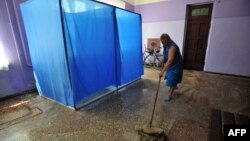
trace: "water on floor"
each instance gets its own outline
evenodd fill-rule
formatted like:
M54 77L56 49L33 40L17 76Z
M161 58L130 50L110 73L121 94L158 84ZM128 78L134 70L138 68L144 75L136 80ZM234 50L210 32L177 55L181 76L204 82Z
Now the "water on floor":
M155 94L158 80L158 75L159 71L151 68L145 68L145 74L142 79L124 89L117 94L110 95L102 99L97 102L77 111L66 107L33 93L6 100L0 103L0 135L1 141L139 141L140 139L136 131L137 128L141 127L149 122ZM208 73L197 71L185 70L182 84L178 85L180 89L176 90L172 101L168 103L163 101L164 96L167 94L168 90L165 85L165 81L161 82L158 101L153 125L164 129L167 134L170 141L187 141L192 140L207 141L210 116L211 109L216 109L250 116L250 79L221 75Z

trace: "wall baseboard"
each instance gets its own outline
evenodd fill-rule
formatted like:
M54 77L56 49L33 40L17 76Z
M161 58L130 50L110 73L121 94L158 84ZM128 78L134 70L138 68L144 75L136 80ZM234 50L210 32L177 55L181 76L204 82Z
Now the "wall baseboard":
M12 95L1 97L0 98L0 102L10 99L16 97L30 93L33 93L38 92L36 88L29 90L18 93L16 93Z
M228 76L241 78L250 79L250 76L237 75L233 74L229 74L216 72L206 71L203 72L214 74L223 75Z

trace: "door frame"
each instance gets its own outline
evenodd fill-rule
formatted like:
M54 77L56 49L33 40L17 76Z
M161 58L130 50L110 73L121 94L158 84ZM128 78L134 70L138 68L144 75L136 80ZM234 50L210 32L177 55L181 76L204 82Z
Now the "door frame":
M203 68L202 69L188 68L183 68L186 69L190 69L195 70L204 71L204 67L206 62L205 62L207 54L208 46L208 42L210 38L210 36L211 24L214 12L213 13L214 3L212 2L208 2L204 3L200 3L192 4L187 4L186 7L185 20L184 31L183 42L183 46L182 53L183 59L184 61L185 50L187 39L188 24L189 16L189 10L190 10L192 6L200 6L211 5L211 11L209 12L211 15L209 28L208 35L206 51L205 55L204 64Z

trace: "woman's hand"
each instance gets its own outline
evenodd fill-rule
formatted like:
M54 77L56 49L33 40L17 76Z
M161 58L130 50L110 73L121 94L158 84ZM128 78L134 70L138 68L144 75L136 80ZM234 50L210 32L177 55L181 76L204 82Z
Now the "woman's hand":
M164 71L162 71L159 73L159 77L162 77L164 73Z

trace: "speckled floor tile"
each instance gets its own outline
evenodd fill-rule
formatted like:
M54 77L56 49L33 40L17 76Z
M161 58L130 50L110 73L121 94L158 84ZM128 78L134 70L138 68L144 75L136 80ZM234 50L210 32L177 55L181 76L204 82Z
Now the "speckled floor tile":
M1 141L139 141L139 137L135 129L148 123L151 113L158 80L158 75L159 71L151 68L145 68L145 74L142 79L133 84L116 94L110 95L88 106L77 111L61 105L36 94L28 94L4 101L0 103L0 137ZM153 125L163 128L170 138L180 139L182 137L177 134L173 136L172 132L177 130L181 133L187 130L188 125L194 123L194 134L185 134L186 138L197 139L197 134L202 135L202 140L206 140L211 109L214 108L250 116L250 79L241 78L215 74L198 71L185 70L182 84L178 85L180 89L176 90L172 101L168 103L162 101L168 90L163 80L161 83L158 102L156 106L156 111ZM37 114L29 115L23 118L23 114L16 115L17 120L11 121L2 118L14 113L7 113L5 109L18 103L22 106L27 106L31 111L36 109ZM181 121L184 126L180 126ZM197 128L203 128L199 131ZM19 110L26 110L21 108Z

